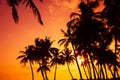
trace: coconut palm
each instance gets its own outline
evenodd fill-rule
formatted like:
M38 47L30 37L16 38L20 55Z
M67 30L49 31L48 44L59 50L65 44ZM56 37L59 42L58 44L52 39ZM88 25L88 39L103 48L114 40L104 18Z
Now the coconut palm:
M104 45L101 46L107 48L110 43L109 42L113 39L107 39L107 41L105 36L108 35L107 32L108 31L104 26L105 22L100 20L104 20L102 19L100 14L98 15L95 14L97 13L94 13L92 8L96 6L91 3L87 3L87 4L83 2L81 2L79 6L79 8L81 11L81 13L76 13L72 14L72 20L68 22L67 26L68 30L67 28L67 32L66 34L63 30L62 32L64 32L65 36L71 36L66 39L70 42L71 41L74 46L75 44L75 49L79 50L78 51L77 53L78 53L84 56L89 56L90 61L93 68L94 78L95 79L96 79L95 64L94 66L93 60L97 58L96 57L98 53L95 53L94 50L100 47L100 44L104 42L100 42L103 40L105 41L104 44L106 45L102 46ZM62 43L65 42L65 39L61 39ZM68 44L68 43L69 42L65 43Z
M28 48L27 46L25 51L21 51L19 52L23 54L19 56L18 55L17 59L21 59L20 63L23 63L25 65L28 61L30 64L30 65L32 76L32 80L34 80L34 75L32 66L33 60L33 55L34 49L33 45L29 45Z
M38 21L40 24L44 24L43 23L41 19L40 13L36 5L33 0L7 0L8 5L12 8L12 15L15 22L16 23L18 23L19 19L18 12L17 13L17 8L21 3L26 5L24 6L26 7L30 7L30 10L31 8L33 13L36 17L37 15ZM42 2L42 0L38 0L41 2Z
M50 38L46 37L45 39L41 39L37 38L35 40L35 59L39 64L40 67L39 67L37 71L38 73L41 69L42 77L43 75L43 80L47 80L48 80L47 73L46 71L50 71L49 66L49 59L52 57L50 53L50 49L52 44L52 41L50 41ZM47 79L45 79L45 78L46 78Z
M67 64L68 70L72 79L73 80L74 80L74 78L70 70L69 64L74 62L74 55L70 54L73 52L68 48L66 48L61 52L64 58L63 57L63 62Z
M114 52L116 56L116 60L117 59L118 49L117 50L118 45L118 41L120 41L120 14L119 16L120 12L120 5L119 7L120 1L118 0L108 0L110 1L106 0L105 0L105 4L106 6L102 12L103 18L107 19L107 23L109 27L109 29L111 29L110 33L111 35L111 39L114 39L115 43L115 52ZM116 66L118 65L114 64L114 80L116 78L117 68Z
M52 55L52 58L50 62L51 62L51 66L52 66L56 65L55 66L54 79L55 80L56 80L56 76L57 66L59 64L63 64L63 57L61 53L60 53L58 48L51 48L50 51Z
M87 55L88 55L90 60L91 60L91 62L93 69L94 77L96 80L95 68L93 63L93 59L94 55L92 51L93 51L94 47L97 47L97 44L95 43L99 43L101 39L101 35L103 34L103 26L104 24L100 21L99 21L96 19L94 17L95 14L94 13L92 10L92 8L90 4L86 4L83 2L81 3L80 3L79 7L81 10L81 14L79 13L80 14L75 14L74 12L74 16L72 13L73 18L72 20L68 22L67 27L68 25L68 30L66 31L70 33L72 37L72 41L71 41L73 45L77 46L75 48L79 51L76 53L82 54L80 53L84 53L82 55L86 56Z
M72 29L70 30L69 26L67 32L63 31L65 30L61 30L63 33L65 38L59 40L58 42L61 46L63 43L65 48L69 46L71 43L72 46L75 59L75 63L76 62L79 73L81 79L82 79L82 75L78 62L77 58L76 53L77 52L76 45L74 45L73 39L74 41L74 37L72 33L73 32L75 31ZM69 25L69 21L68 24L66 25ZM74 21L74 20L73 19L73 21ZM71 32L71 30L72 30L72 31Z

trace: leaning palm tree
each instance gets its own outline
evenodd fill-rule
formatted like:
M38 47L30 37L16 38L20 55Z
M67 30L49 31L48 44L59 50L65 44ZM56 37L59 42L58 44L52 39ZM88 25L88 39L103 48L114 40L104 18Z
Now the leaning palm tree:
M73 80L74 80L74 78L70 70L69 64L74 62L74 55L70 54L73 52L68 48L66 48L60 53L62 53L64 58L63 57L63 62L67 64L68 70L72 79Z
M19 52L23 54L19 56L18 55L17 59L21 59L20 63L23 63L25 65L28 61L30 64L30 65L32 76L32 80L34 80L34 75L32 65L33 61L33 57L34 47L35 46L31 45L25 48L27 49L25 51L21 51Z
M75 61L76 62L79 73L80 78L82 79L82 75L81 70L79 66L76 54L78 54L76 52L77 48L76 50L76 45L74 45L73 40L74 40L74 36L73 36L72 32L74 32L74 29L70 29L69 26L67 31L66 33L64 30L60 30L63 32L65 38L59 40L58 42L61 46L63 43L65 48L69 46L70 45L72 45L73 53L74 53ZM73 19L72 21L74 21ZM69 25L69 23L67 24ZM71 30L72 30L72 31L71 32Z

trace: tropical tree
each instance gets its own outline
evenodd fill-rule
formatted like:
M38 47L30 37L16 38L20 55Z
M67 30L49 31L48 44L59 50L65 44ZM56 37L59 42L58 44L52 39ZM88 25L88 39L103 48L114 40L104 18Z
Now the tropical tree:
M94 18L94 14L95 15L92 9L92 8L96 6L90 3L81 2L79 6L79 8L81 11L81 13L74 13L71 15L72 19L72 20L67 23L67 33L64 32L66 37L66 35L70 37L68 38L69 42L71 40L72 45L74 45L73 50L74 48L75 57L77 54L81 54L85 56L89 56L89 58L91 61L91 62L93 69L94 77L96 80L95 67L93 63L93 58L94 54L92 52L92 48L96 47L97 44L95 43L98 43L100 41L101 37L100 35L102 34L103 28L103 23ZM82 80L82 77L81 78Z
M68 37L67 39L67 43L65 43L65 45L68 44L68 42L72 42L72 45L76 46L74 47L73 47L75 51L76 52L80 55L87 56L91 63L93 71L94 77L95 80L96 78L96 74L95 70L96 70L95 66L93 62L95 61L93 60L97 58L95 57L99 57L98 54L99 53L95 53L95 49L99 49L100 47L104 47L106 50L107 48L110 44L109 42L113 39L108 40L108 38L106 41L106 34L108 37L108 31L105 27L104 25L105 25L104 19L100 16L98 16L102 14L97 15L99 14L94 13L93 8L95 8L97 5L97 0L94 2L89 2L89 0L86 0L86 2L84 2L85 0L80 3L79 8L81 12L79 13L74 13L71 15L72 19L72 20L67 23L67 33L65 33L62 29L62 32L64 32L65 36ZM59 40L63 43L66 41L65 39L61 39L63 40ZM105 45L100 45L103 43ZM102 70L102 65L101 68ZM108 53L107 55L109 55ZM102 57L102 54L101 55Z
M73 80L74 80L74 78L70 70L69 64L74 62L74 55L72 55L72 50L68 49L70 48L66 48L61 52L64 58L63 57L63 62L67 64L68 70L72 79Z
M77 54L76 51L77 53L76 45L73 44L73 41L74 37L72 33L74 31L70 31L73 29L70 30L69 26L67 31L66 33L64 30L60 30L63 32L65 38L59 40L58 42L61 46L63 43L65 48L69 46L70 44L72 46L73 52L75 58L75 62L76 62L79 73L80 78L82 79L82 75L81 70L79 66L76 54ZM67 24L69 25L69 23Z
M119 7L120 9L119 3L120 5L120 1L118 0L108 0L110 1L106 0L104 1L106 2L104 2L106 6L102 12L103 17L102 15L102 17L106 19L107 19L108 28L110 29L109 35L111 35L111 39L113 39L115 44L115 51L114 52L116 60L118 57L117 55L119 54L118 47L118 43L120 40L120 14L119 16L120 12L120 11ZM116 78L117 68L118 65L115 63L114 66L114 80ZM111 40L110 44L112 42Z
M32 65L33 61L33 57L34 47L33 45L29 45L28 48L27 46L25 51L21 51L19 52L23 54L19 56L18 55L17 59L21 59L20 63L24 63L22 64L26 65L27 61L28 63L29 61L31 70L32 76L32 80L34 80L34 75Z
M46 37L45 39L41 39L37 38L35 40L35 52L34 56L35 54L35 59L39 64L40 67L39 67L37 71L38 73L41 69L42 77L43 75L43 80L48 80L47 73L46 71L50 71L50 70L49 66L50 68L49 62L51 57L52 57L50 52L51 44L52 46L52 41L50 41L50 38Z
M64 64L63 61L63 57L61 53L60 53L58 48L51 48L50 51L52 55L52 58L50 62L51 62L51 66L54 66L55 65L54 80L56 80L56 76L57 66L59 64Z

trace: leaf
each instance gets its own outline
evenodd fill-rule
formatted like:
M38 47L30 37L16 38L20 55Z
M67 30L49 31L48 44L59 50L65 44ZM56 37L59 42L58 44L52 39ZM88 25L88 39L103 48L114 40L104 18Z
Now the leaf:
M44 65L40 66L37 70L38 73L40 70L46 71L50 71L49 67L47 65Z
M13 6L12 11L12 15L15 23L18 23L19 17L15 6L14 8Z
M70 18L78 16L80 19L81 15L82 14L77 13L71 13Z
M63 44L66 42L66 39L60 39L58 42L58 44L62 45Z
M26 57L24 56L26 55L21 55L16 58L18 59Z
M23 58L20 62L20 64L24 63L25 65L27 63L28 59L26 56L25 58Z

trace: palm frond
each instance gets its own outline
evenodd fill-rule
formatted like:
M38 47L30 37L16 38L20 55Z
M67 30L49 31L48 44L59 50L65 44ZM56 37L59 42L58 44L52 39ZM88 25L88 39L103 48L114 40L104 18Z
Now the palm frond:
M19 5L19 1L17 0L7 0L8 5L11 7L12 7L12 15L15 23L18 23L19 18L18 13L16 7L17 6Z
M80 19L81 15L80 13L71 13L70 18L75 17L79 17Z
M26 57L24 56L26 55L21 55L16 58L18 59Z
M47 65L44 65L40 66L37 70L38 73L40 70L46 71L50 71L50 69Z
M58 42L58 44L62 45L63 44L66 42L66 39L60 39Z
M42 19L41 18L40 13L38 9L34 3L33 0L24 0L23 4L26 4L26 7L30 6L29 7L31 8L34 15L37 16L38 20L39 23L43 25Z
M19 18L18 15L16 8L13 8L12 11L12 15L15 23L18 23Z
M8 5L11 7L18 6L20 1L16 0L7 0Z
M19 51L19 53L21 53L25 54L25 51Z
M24 58L20 61L20 64L24 63L25 65L28 61L28 58L26 57Z

